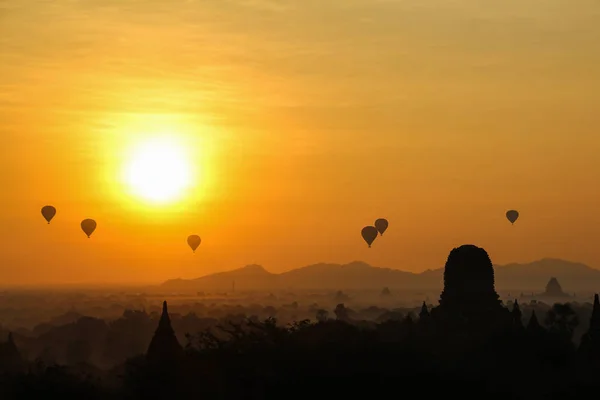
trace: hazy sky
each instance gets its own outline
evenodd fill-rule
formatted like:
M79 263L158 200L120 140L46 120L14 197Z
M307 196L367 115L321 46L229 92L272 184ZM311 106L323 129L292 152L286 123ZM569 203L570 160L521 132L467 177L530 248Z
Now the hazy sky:
M417 271L442 266L451 248L468 242L485 247L496 264L556 256L600 267L600 6L597 0L505 0L496 2L421 0L0 0L0 205L0 283L20 283L149 281L196 276L257 263L275 272L322 261L339 262L363 260L374 265ZM167 134L186 144L200 175L180 202L158 207L131 196L120 180L124 163L150 135ZM381 216L390 219L390 230L369 249L360 237L360 229ZM46 225L38 210L45 204L54 204L59 212L51 225ZM78 226L87 217L98 220L97 230L89 241ZM193 232L204 238L198 254L192 254L184 241ZM510 207L521 211L521 219L512 227L503 215Z

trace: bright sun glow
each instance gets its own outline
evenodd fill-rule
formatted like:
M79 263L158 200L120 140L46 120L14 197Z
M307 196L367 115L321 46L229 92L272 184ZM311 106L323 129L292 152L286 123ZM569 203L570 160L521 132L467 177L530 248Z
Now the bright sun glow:
M167 139L150 140L135 148L125 172L125 178L128 185L135 194L147 200L157 203L163 203L177 200L191 184L191 165L188 160L185 148L179 145L175 141Z

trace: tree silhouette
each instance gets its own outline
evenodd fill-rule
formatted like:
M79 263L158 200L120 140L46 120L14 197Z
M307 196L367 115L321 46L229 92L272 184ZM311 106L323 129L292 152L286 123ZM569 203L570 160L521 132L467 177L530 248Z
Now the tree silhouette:
M579 325L579 318L569 303L561 304L558 303L553 305L551 309L546 313L545 323L549 330L559 334L570 340L576 327Z
M70 342L67 346L66 356L67 362L71 365L81 364L89 362L92 352L92 347L88 341L84 340L76 340Z
M329 314L327 310L322 309L318 309L316 313L316 320L319 322L326 322Z
M348 310L343 303L337 305L334 311L334 315L335 314L337 319L341 321L349 321L349 315Z

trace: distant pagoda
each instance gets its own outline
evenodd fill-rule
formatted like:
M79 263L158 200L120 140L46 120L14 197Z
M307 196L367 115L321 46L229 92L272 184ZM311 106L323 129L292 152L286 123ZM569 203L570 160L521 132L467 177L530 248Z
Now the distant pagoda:
M20 372L24 371L25 367L25 362L20 353L14 341L12 333L9 333L7 342L0 343L0 373L9 373Z
M546 289L542 296L549 297L570 297L567 293L563 292L561 285L555 277L551 277L549 281L546 286Z

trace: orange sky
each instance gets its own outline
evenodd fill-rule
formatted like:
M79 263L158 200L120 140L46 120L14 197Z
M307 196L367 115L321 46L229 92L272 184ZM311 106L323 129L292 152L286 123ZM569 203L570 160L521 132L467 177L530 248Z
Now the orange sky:
M600 156L600 5L595 1L542 0L501 2L422 0L252 0L158 1L106 0L66 1L0 0L0 189L0 283L9 284L96 282L155 282L174 277L192 277L258 262L274 273L312 263L363 260L374 265L416 271L441 267L451 247L470 242L485 247L496 264L556 256L600 267ZM153 135L170 135L186 145L200 174L181 201L158 207L131 196L119 180L121 171L136 147ZM368 250L359 230L381 216L390 220L389 231ZM89 241L79 229L79 222L87 217L98 220L98 229ZM59 214L48 227L38 211L45 204L55 204ZM185 238L195 232L204 240L195 256L186 246ZM503 216L508 208L518 208L522 217L513 228Z

